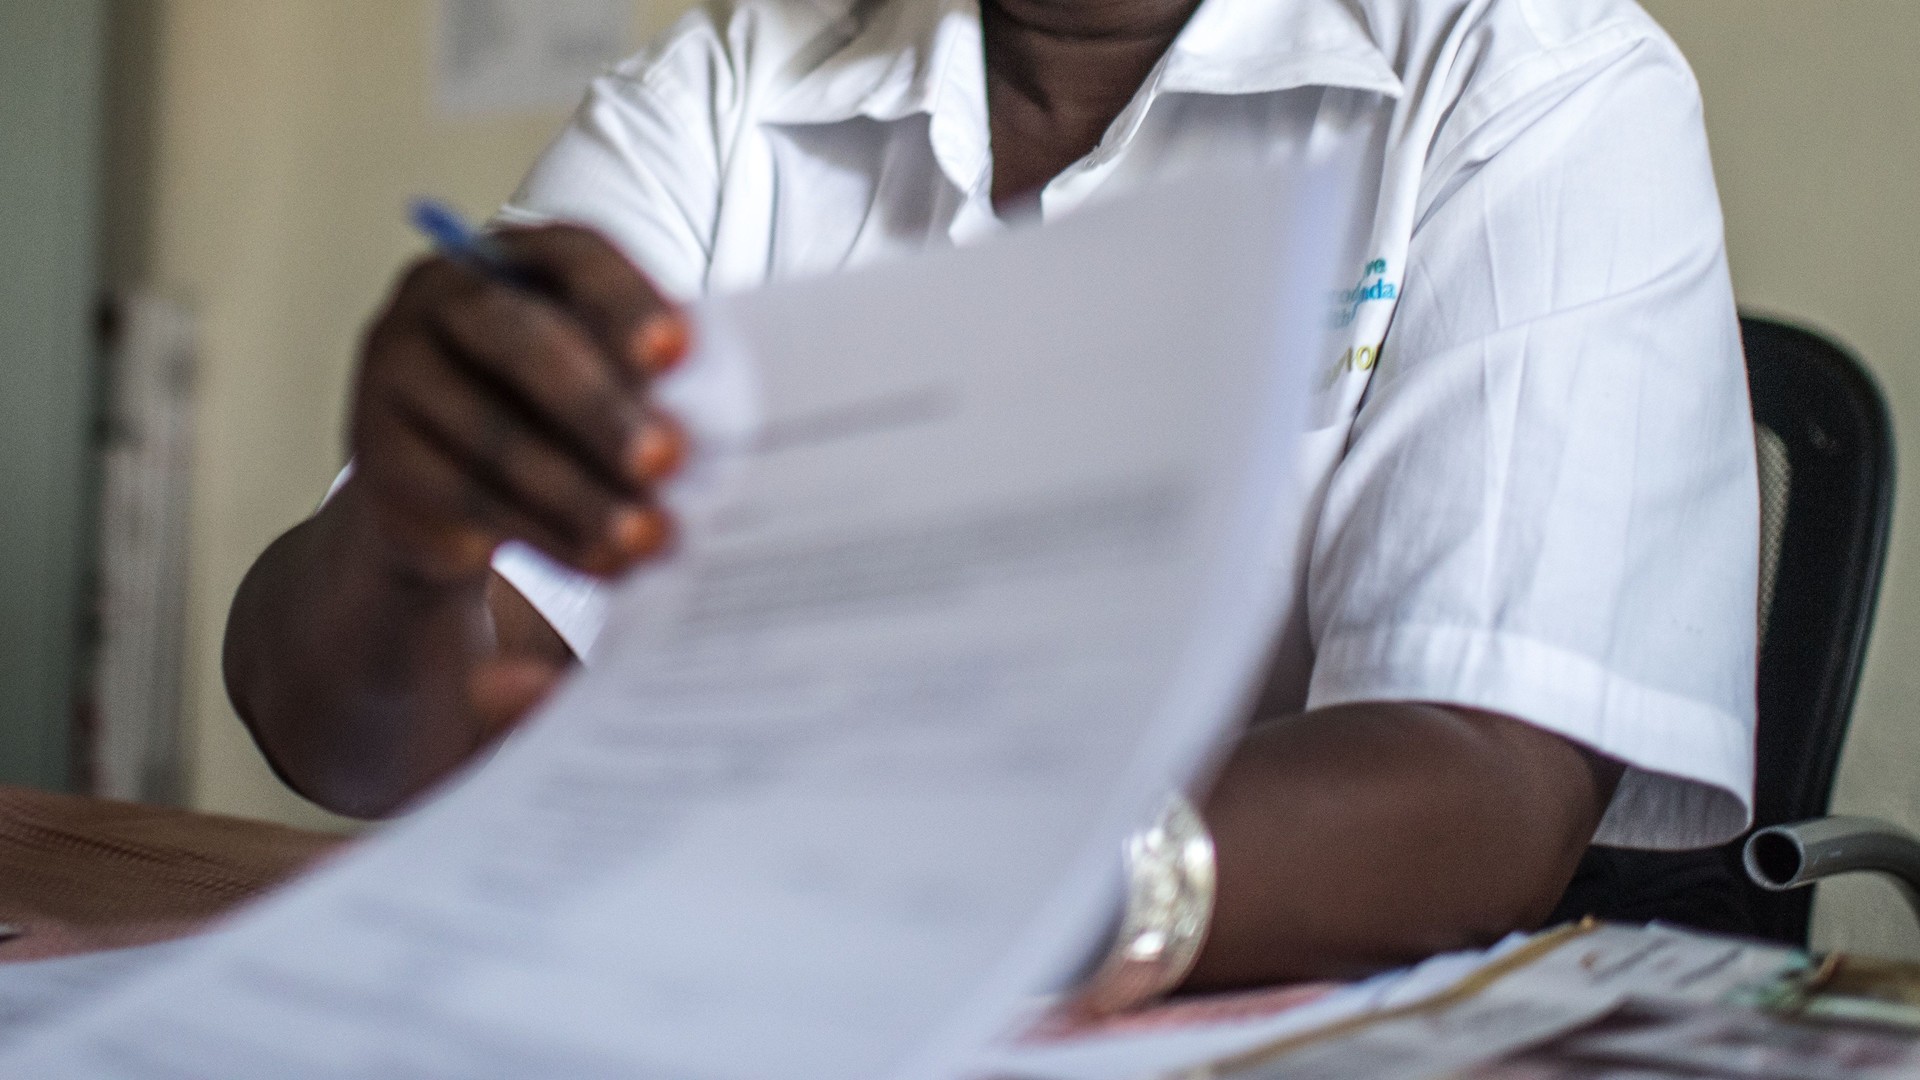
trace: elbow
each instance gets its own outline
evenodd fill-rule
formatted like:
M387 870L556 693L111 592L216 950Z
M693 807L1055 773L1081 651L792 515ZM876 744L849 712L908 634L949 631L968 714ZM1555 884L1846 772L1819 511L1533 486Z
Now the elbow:
M332 726L322 724L304 710L251 708L239 695L229 693L235 709L270 770L288 789L323 809L340 816L362 820L378 820L396 815L418 792L420 785L390 770L371 765L362 755L348 753L343 740L321 740L311 737L312 730Z
M323 809L340 816L366 821L380 820L396 816L410 804L417 792L399 785L371 783L366 777L342 770L320 771L297 777L282 769L269 756L268 760L277 775L290 789Z
M1487 883L1484 912L1489 937L1537 929L1555 916L1625 772L1625 764L1558 734L1511 717L1465 710L1453 710L1477 735L1488 756L1488 775L1500 778L1486 787L1501 794L1494 805L1481 808L1491 836L1501 837L1475 876Z
M292 791L334 814L366 820L388 817L403 809L427 784L416 769L408 770L404 744L408 727L397 706L382 708L341 690L345 682L325 666L302 660L329 653L324 641L307 638L293 628L299 590L290 585L309 526L304 525L291 530L264 553L242 581L229 611L222 648L222 675L228 699L273 773Z

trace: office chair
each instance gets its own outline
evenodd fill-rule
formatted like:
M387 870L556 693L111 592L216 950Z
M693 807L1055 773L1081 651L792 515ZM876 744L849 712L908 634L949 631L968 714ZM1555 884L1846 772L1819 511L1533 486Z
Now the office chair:
M1562 919L1588 914L1623 921L1662 921L1806 946L1811 908L1811 893L1798 887L1834 872L1862 868L1909 874L1908 881L1920 897L1920 846L1886 823L1854 819L1819 819L1826 813L1853 703L1883 568L1891 519L1894 470L1892 432L1884 399L1863 366L1839 346L1807 330L1751 316L1741 319L1756 430L1762 500L1762 530L1755 831L1747 842L1704 851L1667 853L1591 848L1555 915Z

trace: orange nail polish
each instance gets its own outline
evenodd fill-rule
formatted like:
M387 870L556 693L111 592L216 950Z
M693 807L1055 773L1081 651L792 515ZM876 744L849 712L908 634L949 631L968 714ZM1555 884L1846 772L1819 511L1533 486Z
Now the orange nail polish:
M655 510L626 510L615 516L611 530L612 538L618 551L629 558L642 558L656 553L665 547L670 533L670 528L665 515Z
M663 416L656 415L648 419L630 457L630 468L642 482L662 482L676 473L684 460L686 447L685 437L678 425Z
M690 333L684 319L676 315L657 315L646 321L636 333L634 350L642 367L654 374L664 373L680 363L690 347Z

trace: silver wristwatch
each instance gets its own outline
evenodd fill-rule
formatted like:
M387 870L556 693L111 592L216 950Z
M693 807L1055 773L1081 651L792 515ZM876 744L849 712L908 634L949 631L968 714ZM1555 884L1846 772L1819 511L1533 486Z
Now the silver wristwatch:
M1174 794L1153 823L1130 836L1125 844L1126 904L1111 950L1074 997L1072 1008L1084 1014L1099 1016L1124 1011L1160 998L1183 982L1195 964L1211 923L1216 884L1213 841L1206 827L1186 797Z

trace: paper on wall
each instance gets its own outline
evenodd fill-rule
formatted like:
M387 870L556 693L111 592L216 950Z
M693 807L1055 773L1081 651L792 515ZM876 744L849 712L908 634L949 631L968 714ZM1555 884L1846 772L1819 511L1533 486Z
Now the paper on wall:
M533 109L570 108L580 101L592 77L627 54L636 17L634 0L440 0L436 6L435 77L437 107L445 114L465 117Z

